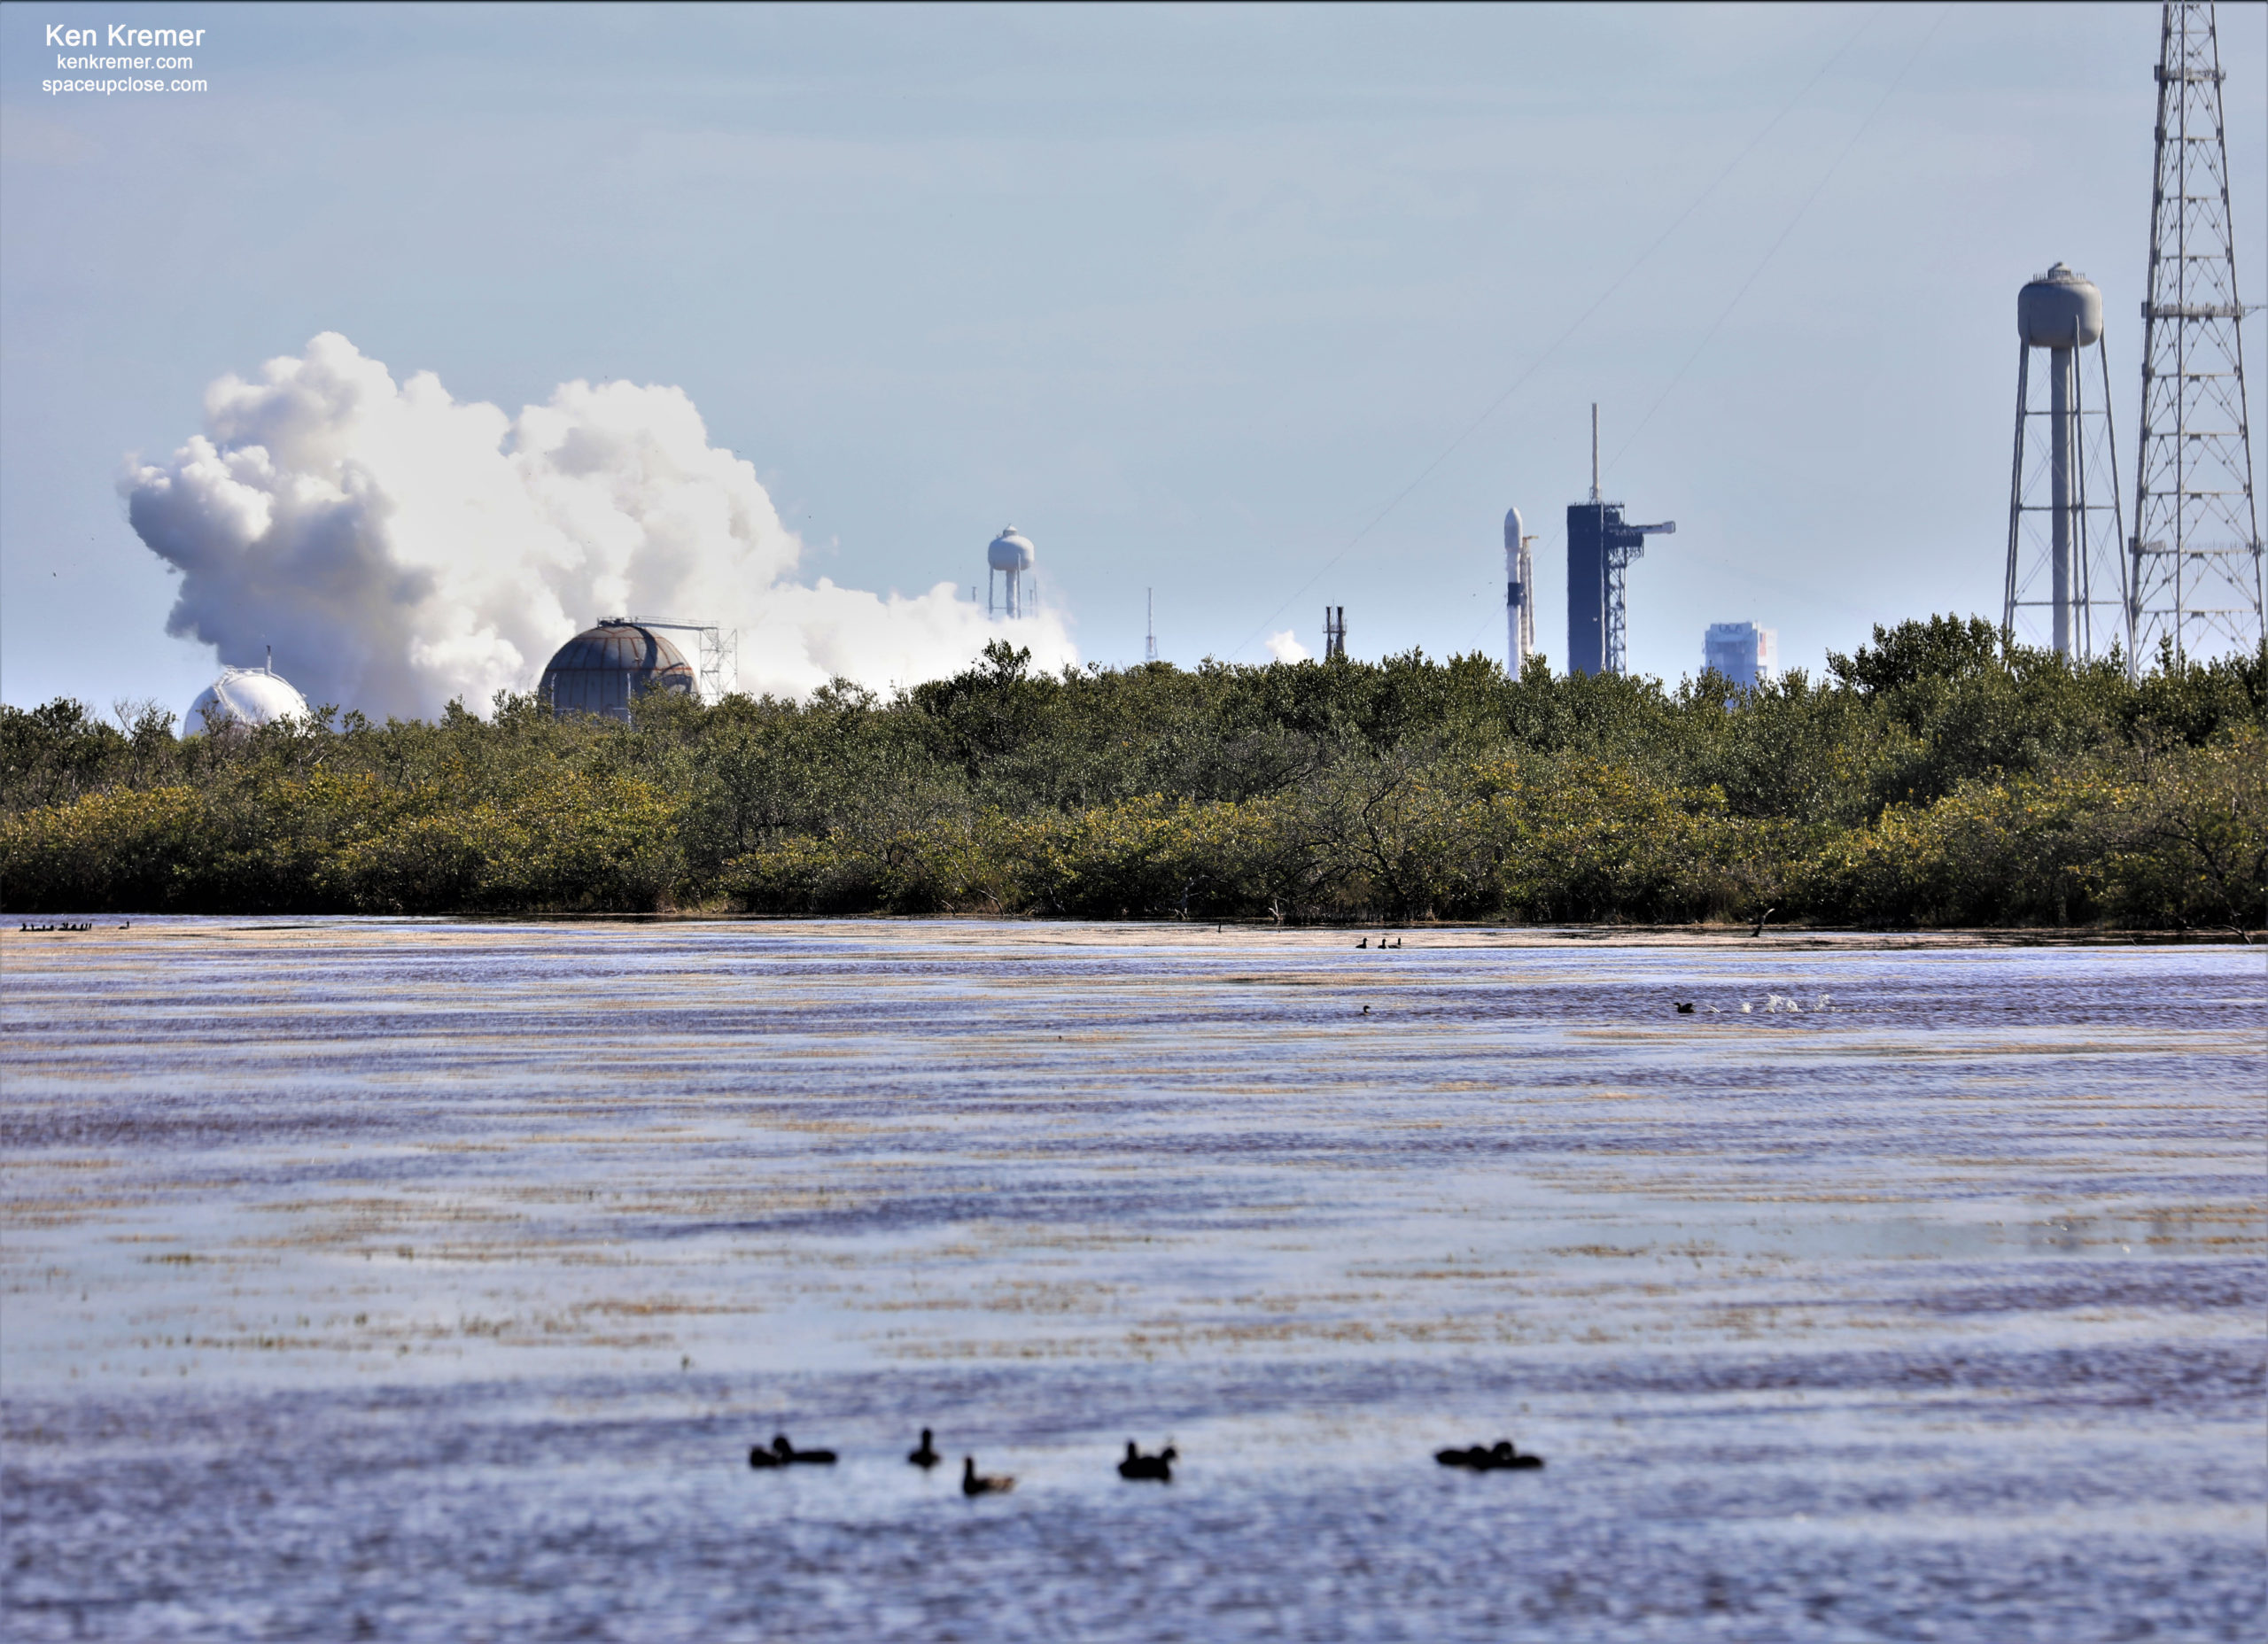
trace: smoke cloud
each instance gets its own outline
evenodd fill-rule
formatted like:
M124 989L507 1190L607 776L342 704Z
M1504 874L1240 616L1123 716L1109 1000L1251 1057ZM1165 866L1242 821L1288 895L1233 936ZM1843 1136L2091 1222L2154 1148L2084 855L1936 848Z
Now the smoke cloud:
M641 615L713 622L739 631L740 688L802 695L839 676L882 690L958 671L997 637L1031 648L1035 666L1052 668L1077 660L1060 618L1052 615L995 624L943 582L912 598L792 580L804 545L783 525L750 463L713 446L691 399L679 388L573 381L512 418L493 404L455 402L431 371L400 383L339 334L322 334L299 356L269 361L257 383L226 376L206 394L206 428L160 465L133 465L120 482L133 529L183 578L167 631L214 645L223 663L254 667L272 643L276 668L309 699L384 715L432 717L453 697L482 710L497 689L532 690L557 646L601 616Z

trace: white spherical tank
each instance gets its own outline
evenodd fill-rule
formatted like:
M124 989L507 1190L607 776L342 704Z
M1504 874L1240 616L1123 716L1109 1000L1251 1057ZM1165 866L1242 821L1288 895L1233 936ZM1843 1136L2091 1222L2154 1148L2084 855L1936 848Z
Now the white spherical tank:
M2060 261L2021 288L2018 301L2019 335L2031 347L2063 348L2092 346L2103 334L2102 295L2094 284Z
M1014 526L1006 526L990 544L988 549L988 564L991 570L1000 571L1028 571L1034 565L1035 551L1032 543L1018 533Z
M192 735L232 722L258 727L285 717L309 717L309 708L303 696L283 678L270 671L229 667L192 702L183 731Z

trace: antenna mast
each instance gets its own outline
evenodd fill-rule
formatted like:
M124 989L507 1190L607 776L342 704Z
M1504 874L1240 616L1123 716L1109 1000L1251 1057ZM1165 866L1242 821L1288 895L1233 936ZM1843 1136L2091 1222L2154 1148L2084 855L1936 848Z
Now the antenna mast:
M2208 0L2169 0L2163 10L2148 291L2141 310L2145 327L2135 530L2130 543L2130 669L2139 671L2142 654L2169 640L2177 658L2225 641L2249 649L2263 637L2262 549L2255 500L2240 327L2247 310L2237 291L2214 5Z
M1146 589L1148 610L1146 647L1146 663L1154 663L1159 660L1154 629L1154 590Z

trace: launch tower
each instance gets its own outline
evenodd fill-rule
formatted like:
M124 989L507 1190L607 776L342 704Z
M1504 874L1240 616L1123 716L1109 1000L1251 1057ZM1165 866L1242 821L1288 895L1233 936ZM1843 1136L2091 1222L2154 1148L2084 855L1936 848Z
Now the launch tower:
M1588 501L1568 506L1567 514L1569 673L1623 673L1627 667L1627 624L1625 590L1627 565L1643 553L1646 535L1674 533L1675 522L1644 524L1626 523L1622 516L1623 504L1602 500L1599 486L1597 406L1592 406L1592 483Z

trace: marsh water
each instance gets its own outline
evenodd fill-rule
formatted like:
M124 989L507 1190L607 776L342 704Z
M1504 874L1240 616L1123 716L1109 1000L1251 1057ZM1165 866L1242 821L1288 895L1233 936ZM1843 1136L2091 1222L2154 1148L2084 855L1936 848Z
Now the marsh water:
M14 1639L2256 1640L2268 1624L2268 1150L2259 949L1995 947L1891 940L1597 941L1482 930L1408 932L1383 953L1354 933L955 922L509 924L144 919L4 934L5 1238L0 1251L5 1632ZM1470 1474L1435 1465L1435 1448L1503 1438L1548 1459L1542 1471ZM746 1452L777 1431L841 1452L837 1466L752 1472ZM1112 1466L1129 1438L1180 1452L1170 1485L1123 1483ZM963 1499L962 1455L1019 1480L1012 1494ZM928 1475L901 1459L926 1424L949 1462Z

